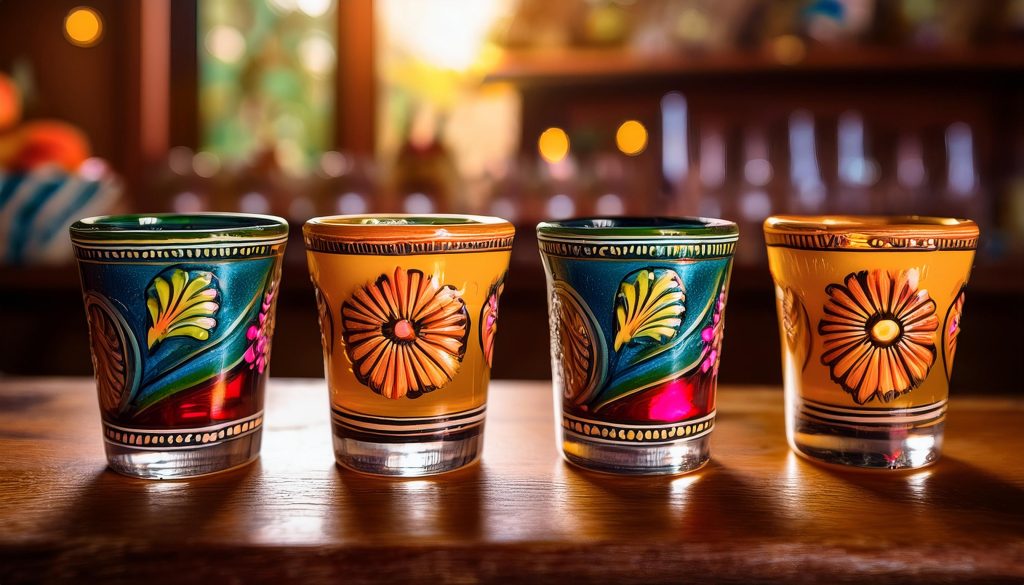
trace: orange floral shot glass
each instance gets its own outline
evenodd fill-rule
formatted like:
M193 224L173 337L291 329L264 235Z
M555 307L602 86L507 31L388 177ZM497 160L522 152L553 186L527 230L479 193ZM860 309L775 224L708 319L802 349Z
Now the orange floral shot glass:
M777 216L768 218L764 226L770 269L775 285L782 351L788 441L794 452L816 460L865 468L912 469L935 463L941 452L949 383L959 335L966 288L979 235L978 225L969 220L931 217Z
M379 475L418 476L447 472L469 464L480 458L488 388L501 297L509 262L515 228L508 222L494 217L459 215L360 215L313 218L304 227L304 240L318 307L331 409L334 449L337 462L343 467Z

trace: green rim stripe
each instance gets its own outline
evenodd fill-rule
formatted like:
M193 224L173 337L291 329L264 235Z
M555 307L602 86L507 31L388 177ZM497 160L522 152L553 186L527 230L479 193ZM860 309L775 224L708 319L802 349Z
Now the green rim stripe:
M264 240L288 235L288 222L282 218L268 215L229 213L165 214L159 213L91 217L77 221L70 227L71 239L76 242L116 242L131 243L150 242L159 244L171 241L206 241L213 242L247 240Z

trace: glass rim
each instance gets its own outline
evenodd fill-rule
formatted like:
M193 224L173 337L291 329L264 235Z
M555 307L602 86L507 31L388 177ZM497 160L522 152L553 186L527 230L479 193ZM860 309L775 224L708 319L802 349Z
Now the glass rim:
M973 220L949 217L906 215L775 215L767 218L763 225L767 245L803 249L848 249L904 251L922 250L957 249L976 250L980 227Z
M454 252L493 251L511 249L515 226L507 220L498 217L466 214L360 214L314 217L303 225L304 242L309 251L348 254L420 254Z
M84 242L143 242L154 243L203 240L223 241L258 240L287 236L289 229L288 221L278 216L255 214L219 212L201 212L188 214L164 213L107 215L82 218L70 226L70 233L73 241Z
M541 221L537 226L537 235L557 237L635 239L665 239L718 236L734 239L738 238L739 232L737 224L732 221L716 218L681 216L596 216L559 220Z
M338 215L315 217L305 222L303 230L306 237L345 238L414 238L419 239L492 237L497 234L512 233L515 229L510 222L499 217L462 214L360 214L356 215Z

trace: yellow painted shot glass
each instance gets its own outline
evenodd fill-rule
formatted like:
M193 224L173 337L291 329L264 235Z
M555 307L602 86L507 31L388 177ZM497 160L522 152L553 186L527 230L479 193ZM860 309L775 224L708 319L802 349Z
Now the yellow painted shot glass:
M509 222L491 217L460 215L361 215L313 218L304 227L304 239L318 306L330 400L335 457L342 467L379 475L424 476L453 470L477 461L481 453L487 393L497 328L498 306L509 264L514 228Z
M787 439L795 453L823 462L875 469L913 469L934 463L940 456L950 377L960 329L966 288L980 231L971 220L932 217L776 216L766 219L764 229L779 318L786 405Z

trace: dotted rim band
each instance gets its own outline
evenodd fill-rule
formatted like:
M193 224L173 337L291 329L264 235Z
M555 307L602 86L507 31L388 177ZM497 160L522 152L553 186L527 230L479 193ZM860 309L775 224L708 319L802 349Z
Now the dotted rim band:
M572 258L591 258L605 260L666 259L701 259L732 257L736 244L736 239L717 241L634 241L616 242L551 240L540 237L539 244L541 252L548 255Z
M641 425L604 422L581 418L563 412L562 427L564 431L580 436L590 441L627 445L646 444L660 444L692 440L709 434L714 427L716 411L701 418L667 424L655 424Z
M164 430L128 428L104 422L103 426L104 438L107 443L134 449L160 451L194 449L207 447L223 443L256 432L262 428L264 412L260 412L245 418L207 427L184 429L168 429Z
M139 263L162 263L189 260L201 260L208 261L253 259L277 256L283 252L287 240L282 239L271 241L221 244L199 243L192 245L141 245L137 246L119 245L98 245L74 243L74 251L77 259L83 261Z

